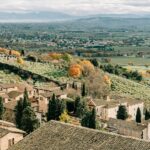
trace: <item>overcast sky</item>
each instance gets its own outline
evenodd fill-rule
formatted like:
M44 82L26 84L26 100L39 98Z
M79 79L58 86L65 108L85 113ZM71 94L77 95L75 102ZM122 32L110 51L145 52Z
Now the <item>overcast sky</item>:
M37 11L35 12L42 11L57 11L72 14L77 15L96 14L105 14L105 13L109 14L113 13L117 14L130 13L135 13L133 14L140 13L150 13L150 0L0 0L0 11L3 12L22 12Z

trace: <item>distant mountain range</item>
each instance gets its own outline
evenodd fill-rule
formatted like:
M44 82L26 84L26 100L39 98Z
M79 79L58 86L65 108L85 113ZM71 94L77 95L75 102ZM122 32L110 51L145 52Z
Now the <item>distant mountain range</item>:
M72 20L76 19L95 18L101 17L118 18L150 18L150 15L148 14L144 15L146 14L101 14L97 15L83 16L77 16L69 15L64 13L56 12L34 12L18 13L1 12L0 13L0 22L24 22L22 21L34 22L38 21L39 22L44 22L59 21Z
M31 22L38 21L57 21L72 19L76 17L72 16L62 13L56 12L37 12L21 13L12 13L4 12L0 12L0 22L3 21L10 22L15 21L13 22L18 21L16 22L21 21L30 21L28 22L33 21Z

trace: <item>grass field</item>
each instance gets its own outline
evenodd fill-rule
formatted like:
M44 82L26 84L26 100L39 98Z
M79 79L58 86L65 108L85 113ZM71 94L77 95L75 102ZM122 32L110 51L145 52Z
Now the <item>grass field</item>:
M125 66L129 64L130 63L131 63L135 66L140 66L149 65L150 67L150 58L143 58L129 57L112 57L111 59L111 63L114 64L125 65Z

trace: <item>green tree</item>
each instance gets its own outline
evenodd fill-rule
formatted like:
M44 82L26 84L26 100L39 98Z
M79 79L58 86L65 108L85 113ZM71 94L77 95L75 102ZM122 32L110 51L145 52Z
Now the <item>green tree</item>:
M82 88L81 94L83 98L84 97L87 95L86 92L86 88L85 83L83 83Z
M94 129L96 129L96 112L94 108L92 111L87 111L89 110L85 111L85 112L81 120L81 124L82 126Z
M17 103L16 107L15 108L15 121L18 128L21 128L21 123L23 111L23 101L21 98Z
M47 117L47 121L51 120L55 120L56 116L55 118L56 108L56 104L57 106L56 102L56 98L54 93L51 100L49 100L48 109Z
M63 113L66 108L64 101L62 101L56 98L55 94L54 93L51 100L49 100L48 109L47 117L47 121L52 120L59 120L59 116Z
M137 123L141 123L141 111L139 107L137 110L136 117L136 121Z
M126 120L128 117L128 115L126 107L122 105L120 105L118 110L117 113L117 119L119 119Z
M91 114L89 124L89 128L97 129L96 128L96 112L95 108L93 108Z
M39 127L39 122L37 118L36 119L36 115L32 108L29 106L27 106L23 111L23 113L21 123L21 129L22 129L28 133L28 134L32 132Z
M23 100L23 108L24 110L27 106L31 106L31 103L30 103L27 89L25 88Z
M74 104L74 114L78 113L77 112L78 107L79 109L81 102L80 104L81 100L79 96L77 97L76 98Z
M85 101L80 101L80 103L79 103L77 108L76 115L77 117L82 118L85 113L86 111L87 113L88 108L87 110L87 105Z
M148 110L146 108L145 115L145 120L149 120L150 118L150 114Z
M89 129L90 123L91 112L87 111L86 111L83 116L81 120L81 125L85 127L88 127Z
M3 100L1 96L0 98L0 120L2 120L4 111Z

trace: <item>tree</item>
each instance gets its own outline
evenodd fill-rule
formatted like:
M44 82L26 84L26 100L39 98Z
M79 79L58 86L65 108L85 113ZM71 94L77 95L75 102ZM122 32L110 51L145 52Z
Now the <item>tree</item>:
M17 59L17 63L22 65L23 63L24 65L24 62L22 58L18 57Z
M47 117L47 121L52 120L59 120L59 116L63 113L66 108L65 106L67 105L63 102L65 101L62 101L56 98L56 97L54 93L51 100L49 100L48 109Z
M70 117L67 112L66 109L59 117L60 121L63 122L68 123L70 121Z
M3 100L1 96L0 98L0 120L2 120L4 111Z
M89 128L97 129L96 128L96 111L94 107L91 113L89 124Z
M16 107L15 108L15 118L16 124L18 128L21 128L21 123L23 111L23 101L21 98L17 103Z
M78 105L76 112L76 116L80 118L82 118L85 113L85 111L86 113L88 109L87 108L86 102L84 101L80 101L80 103Z
M71 65L69 69L69 75L72 77L77 78L81 76L81 66L77 64L73 64L75 65Z
M56 116L55 118L56 104L56 98L54 93L51 100L49 100L48 109L47 117L47 121L51 120L55 120Z
M137 123L141 123L141 111L139 107L138 107L136 115L136 121Z
M92 59L90 60L92 64L96 67L99 67L99 63L97 59Z
M146 108L145 115L145 120L149 120L150 116L150 114L148 110Z
M92 111L87 111L89 110L85 111L85 112L81 120L81 124L82 126L94 129L96 129L96 112L94 108Z
M87 111L86 111L82 118L81 123L82 126L90 128L89 127L89 123L91 115L91 112Z
M97 69L95 71L90 74L89 75L89 76L85 78L85 79L87 94L93 97L93 98L97 98L99 99L105 96L109 95L110 91L110 85L106 83L106 81L104 79L104 74Z
M86 87L84 82L82 86L82 92L81 90L82 94L81 92L82 97L85 97L87 95L86 92Z
M117 113L117 119L119 119L126 120L128 117L128 115L126 107L122 105L120 105L118 110Z
M81 100L80 97L76 97L74 104L74 114L78 113L77 112L77 110L80 106L80 104Z
M32 108L29 106L27 106L23 111L23 113L21 123L21 129L22 129L28 133L28 134L32 132L39 127L39 122L37 118L36 119L36 115Z
M23 100L23 108L24 110L27 106L31 106L31 103L30 103L27 89L25 88Z
M21 56L25 56L25 51L23 50L21 50Z

